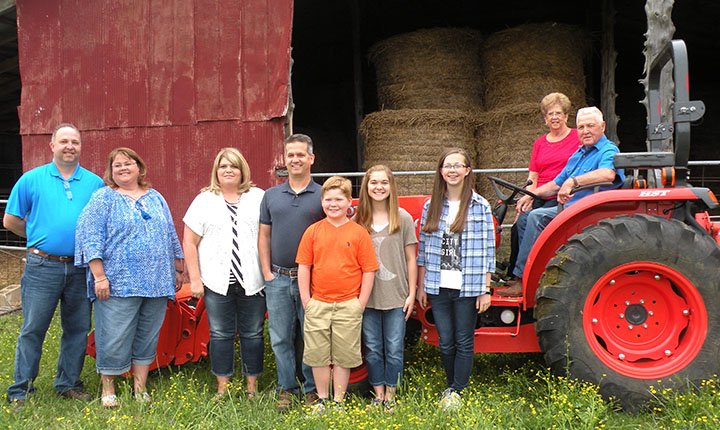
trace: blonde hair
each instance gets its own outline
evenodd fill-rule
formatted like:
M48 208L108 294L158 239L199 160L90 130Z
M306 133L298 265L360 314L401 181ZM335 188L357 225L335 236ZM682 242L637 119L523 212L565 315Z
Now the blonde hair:
M352 187L350 180L340 176L332 176L325 181L322 187L322 196L324 197L325 193L333 189L339 189L344 194L346 198L351 199Z
M151 187L150 183L146 181L147 167L141 157L132 149L125 147L120 147L112 150L108 157L108 161L103 178L105 184L113 188L118 188L118 186L112 178L112 165L116 157L120 155L124 156L132 160L137 164L139 171L139 175L137 179L137 184L143 189L147 189Z
M209 191L220 195L221 189L217 174L221 160L224 158L234 167L238 168L241 173L241 179L237 189L240 195L250 190L254 185L251 180L250 175L250 169L248 163L242 155L240 151L235 148L227 147L220 150L216 156L213 165L211 176L210 185L202 189L201 191Z
M448 148L443 153L439 159L436 170L430 204L428 209L425 223L422 227L422 232L434 232L438 230L443 204L446 197L447 188L447 184L442 176L441 170L446 158L450 155L455 154L459 154L463 156L466 165L468 169L472 169L471 160L466 151L460 148ZM464 229L470 203L475 183L475 178L472 171L464 177L460 198L460 207L453 223L450 227L450 231L454 233L461 233Z
M570 111L572 106L571 102L565 94L557 92L555 92L547 95L541 100L540 105L541 114L546 115L549 108L557 104L562 108L563 114L567 115Z
M360 192L355 221L366 228L372 234L373 215L372 217L372 199L369 195L368 190L368 186L371 175L376 172L384 172L388 178L389 184L389 193L388 197L385 201L386 208L388 212L388 222L389 220L388 230L391 234L398 230L400 226L399 215L399 208L396 181L390 168L384 165L374 165L367 170L363 178Z

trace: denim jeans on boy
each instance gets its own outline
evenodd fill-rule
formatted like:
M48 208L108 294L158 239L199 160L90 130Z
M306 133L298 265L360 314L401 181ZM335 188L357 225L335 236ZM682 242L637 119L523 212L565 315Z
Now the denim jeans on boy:
M263 330L266 310L265 297L259 293L248 297L239 283L230 284L226 295L222 295L205 288L204 300L210 327L210 336L209 353L211 361L211 372L217 376L232 376L234 371L235 332L239 333L243 375L258 376L263 372L263 363L264 347Z
M404 340L405 328L405 314L402 308L398 308L386 310L379 310L366 308L363 315L362 328L363 339L365 347L365 358L367 365L369 383L373 386L385 386L396 387L399 382L403 367Z
M168 297L111 297L107 300L94 300L95 337L96 347L96 368L98 373L106 375L120 375L130 370L132 364L141 365L150 365L155 359L160 330L163 324L167 307Z
M17 343L14 368L14 383L7 390L8 400L26 399L28 393L34 391L33 382L38 374L43 342L59 301L62 334L54 384L56 391L60 393L74 389L82 389L80 375L84 364L87 336L90 326L90 303L87 298L86 269L74 267L72 262L64 263L52 260L30 253L26 253L26 265L21 282L21 292L23 323Z
M282 390L296 392L300 389L297 377L299 366L304 379L304 393L315 391L315 385L311 368L302 362L304 345L302 335L303 331L304 313L299 293L297 280L273 271L274 279L265 283L265 291L268 314L268 324L271 343L277 366L278 382L278 388Z
M459 297L459 290L441 288L438 295L428 294L428 298L432 306L432 313L438 333L442 364L446 374L447 386L457 391L464 389L468 384L472 368L474 355L474 332L477 316L476 297Z

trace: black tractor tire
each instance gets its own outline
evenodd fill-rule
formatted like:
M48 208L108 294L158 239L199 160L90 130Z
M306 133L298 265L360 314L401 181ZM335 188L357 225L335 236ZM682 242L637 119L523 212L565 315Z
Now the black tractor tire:
M649 391L650 386L680 389L690 381L696 382L720 373L720 248L708 234L694 230L680 221L645 215L633 215L604 220L573 236L548 263L536 294L536 332L546 362L555 373L598 384L603 397L617 399L625 410L633 412L643 409L652 397ZM666 307L669 320L663 320L660 315ZM628 349L616 349L617 344ZM649 370L657 375L643 373Z

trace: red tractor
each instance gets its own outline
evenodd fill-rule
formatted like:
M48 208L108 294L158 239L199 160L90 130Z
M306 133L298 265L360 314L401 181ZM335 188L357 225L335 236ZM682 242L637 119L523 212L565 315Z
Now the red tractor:
M635 409L648 399L650 385L679 388L687 382L710 378L720 371L720 222L712 222L707 211L718 207L718 201L710 189L693 187L687 183L690 140L690 124L704 116L703 102L689 100L688 62L684 41L671 41L652 63L649 78L650 123L647 130L651 151L642 153L620 153L615 156L615 168L624 168L628 177L622 189L594 193L560 212L544 230L533 247L526 265L522 297L508 298L492 295L492 308L478 318L475 340L475 352L542 352L546 362L554 372L599 384L601 394L617 398L626 409ZM660 72L672 60L674 64L674 101L671 112L662 112L659 92ZM507 207L519 193L533 195L522 188L496 178L490 178L502 202L494 209L501 222ZM424 339L437 345L431 310L420 311ZM675 152L659 152L660 145L673 136ZM641 172L659 180L649 189ZM511 190L510 196L501 192L499 186Z
M720 222L712 222L707 211L720 206L710 189L693 187L687 183L691 123L704 116L704 103L689 100L688 61L684 42L672 41L657 57L649 70L650 123L647 130L651 151L640 153L620 153L615 156L615 167L626 169L627 179L622 189L593 193L560 212L541 233L529 256L525 271L522 297L492 296L492 306L476 320L475 351L481 353L542 352L552 371L598 384L603 395L617 398L627 410L636 408L649 398L648 386L682 387L685 380L696 381L720 374ZM154 367L197 361L207 355L209 332L203 302L192 299L186 286L169 305ZM498 232L508 206L513 204L518 194L533 195L522 188L498 178L490 178L501 201L494 209ZM674 64L674 101L671 112L661 112L659 84L661 71L672 60ZM421 339L430 344L439 344L431 308L416 307L416 321L408 326L409 333L420 323ZM418 221L426 196L401 197L401 204ZM366 378L365 367L353 370L351 384ZM675 152L660 152L661 143L673 137ZM87 353L94 355L92 334ZM499 187L511 190L508 196Z

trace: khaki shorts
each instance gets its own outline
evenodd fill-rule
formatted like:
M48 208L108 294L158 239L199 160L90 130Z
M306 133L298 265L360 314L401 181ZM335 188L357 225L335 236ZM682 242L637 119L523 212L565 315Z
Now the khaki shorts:
M362 365L361 345L362 308L358 299L354 298L346 301L327 303L312 299L308 303L305 310L304 323L304 340L305 344L303 360L309 367L321 367L333 364L343 368L353 368Z

